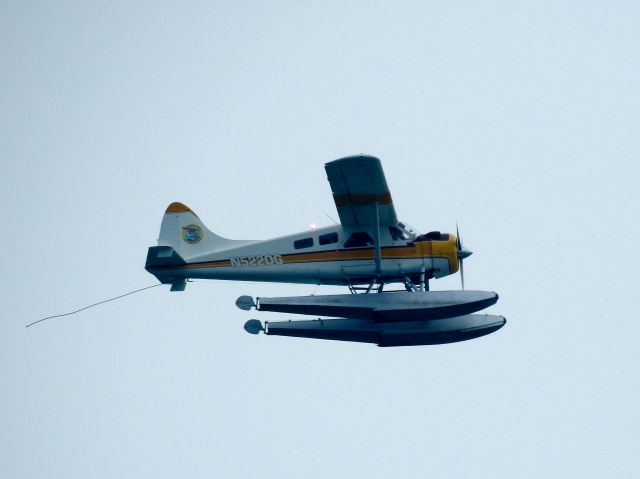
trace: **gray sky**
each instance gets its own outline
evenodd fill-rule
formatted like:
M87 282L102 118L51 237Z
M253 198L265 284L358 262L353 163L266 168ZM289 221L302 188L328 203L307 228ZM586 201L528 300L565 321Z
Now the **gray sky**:
M638 349L639 194L640 12L637 2L227 2L1 2L0 7L0 191L4 261L0 299L4 312L0 327L0 476L9 478L350 477L632 478L638 476L640 365ZM502 300L488 311L507 316L507 327L492 335L469 342L433 347L382 349L367 345L246 335L241 326L248 318L272 319L276 316L246 314L233 306L237 295L289 295L334 292L325 287L214 282L192 284L180 295L158 288L72 316L25 329L26 323L155 283L143 268L147 247L155 244L164 207L176 199L190 205L214 232L236 239L263 239L329 223L336 214L322 164L359 151L381 157L399 216L420 230L453 231L458 220L466 246L476 252L465 264L467 287L499 291ZM458 276L433 282L434 289L459 288Z

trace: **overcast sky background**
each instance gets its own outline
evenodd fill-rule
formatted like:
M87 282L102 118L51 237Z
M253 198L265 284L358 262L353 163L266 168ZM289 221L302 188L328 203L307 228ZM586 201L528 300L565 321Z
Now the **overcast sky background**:
M0 336L0 476L8 478L345 477L636 478L640 454L639 253L640 8L637 2L134 2L19 2L0 2L0 190L3 248ZM190 284L184 294L157 288L77 314L25 329L25 324L156 282L143 268L147 247L155 244L164 208L173 200L187 203L216 234L238 239L264 239L328 223L337 216L323 167L327 161L362 152L381 157L399 217L421 231L453 231L458 220L466 247L476 252L465 264L467 288L499 291L501 301L487 311L507 316L507 325L496 333L473 341L441 346L383 349L371 345L247 335L241 326L247 319L279 317L240 311L233 305L238 295L275 296L335 292L336 288L275 284L212 282ZM458 275L431 283L434 289L459 289Z

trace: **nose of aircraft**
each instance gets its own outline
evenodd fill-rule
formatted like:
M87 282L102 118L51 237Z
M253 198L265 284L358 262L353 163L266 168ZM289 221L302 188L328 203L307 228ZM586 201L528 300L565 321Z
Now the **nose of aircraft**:
M467 249L463 247L460 247L460 249L458 249L457 254L459 259L464 259L472 255L473 253L472 251Z

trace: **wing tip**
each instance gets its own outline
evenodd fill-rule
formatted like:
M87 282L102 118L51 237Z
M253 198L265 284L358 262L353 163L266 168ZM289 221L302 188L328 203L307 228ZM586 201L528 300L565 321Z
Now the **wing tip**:
M351 163L360 161L381 163L379 158L371 155L363 154L365 153L359 153L361 154L343 157L332 161L325 164L325 167L334 166L338 166L347 163Z

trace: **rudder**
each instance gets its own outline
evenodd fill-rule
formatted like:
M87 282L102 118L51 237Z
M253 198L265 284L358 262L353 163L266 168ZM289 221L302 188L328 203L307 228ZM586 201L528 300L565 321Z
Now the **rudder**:
M162 220L158 241L158 246L169 246L186 261L204 254L231 247L234 241L223 238L211 232L188 206L178 202L173 202L167 208Z

